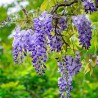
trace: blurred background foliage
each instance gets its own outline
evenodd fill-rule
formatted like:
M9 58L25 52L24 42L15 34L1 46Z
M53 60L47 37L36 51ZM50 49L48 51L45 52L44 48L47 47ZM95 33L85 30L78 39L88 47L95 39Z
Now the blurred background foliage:
M11 24L0 28L0 98L59 98L58 94L59 94L58 86L57 83L59 75L57 71L58 66L54 58L55 58L55 54L50 54L49 58L46 65L47 65L46 73L43 75L37 75L34 70L31 61L32 60L28 57L25 59L23 64L17 64L19 65L14 64L14 62L12 54L12 42L13 38L12 37L12 33L15 28L15 24L13 23ZM93 74L91 76L87 73L85 76L83 69L73 80L73 91L71 92L72 98L98 98L98 67L95 67L94 70ZM36 12L38 15L39 10L43 11L43 10L51 8L55 4L57 0L19 0L15 1L15 0L12 3L5 6L5 5L0 6L0 23L5 20L6 20L8 16L10 16L14 17L18 15L21 19L23 16L23 14L21 10L18 11L13 13L8 14L9 9L15 6L16 2L15 4L16 1L19 7L22 9L21 2L28 2L28 3L25 7L27 11L30 10L36 17ZM90 19L93 23L92 28L93 26L93 34L95 34L92 40L92 46L90 50L88 52L84 51L83 50L83 55L84 53L87 57L87 53L92 53L96 50L97 56L98 54L98 36L96 36L96 34L98 35L98 27L97 29L98 23L98 12L95 12L91 15L89 15ZM58 2L62 2L64 0L58 0ZM94 48L95 46L96 48L96 49ZM95 41L96 43L94 44Z

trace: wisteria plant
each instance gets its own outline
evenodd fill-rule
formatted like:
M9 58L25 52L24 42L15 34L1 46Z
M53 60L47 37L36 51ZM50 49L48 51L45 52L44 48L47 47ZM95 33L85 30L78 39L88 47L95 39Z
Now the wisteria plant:
M12 47L13 45L13 55L15 63L21 63L23 62L25 57L29 54L32 59L32 64L35 70L38 74L42 75L45 73L45 69L47 69L46 65L45 64L47 61L50 53L54 53L56 54L55 58L57 62L58 66L58 74L59 72L60 76L58 79L58 83L60 94L60 98L71 98L71 96L70 91L73 89L72 84L73 77L80 71L83 65L86 65L84 71L85 73L90 72L91 75L96 64L97 66L98 64L98 51L96 48L93 53L88 52L92 49L92 45L94 41L93 38L93 31L94 25L93 27L92 23L89 18L89 14L91 14L96 11L97 11L97 6L98 0L95 0L95 4L93 0L59 0L59 2L56 2L56 0L49 0L54 4L50 7L46 6L44 7L45 3L47 5L48 0L44 0L39 11L39 14L35 15L30 15L29 11L23 8L22 10L24 14L24 19L17 19L19 18L14 19L10 17L8 18L7 22L11 22L10 23L14 21L17 27L16 27ZM96 33L96 40L98 40L98 33L97 35ZM88 55L86 56L84 55L84 51ZM20 21L24 23L22 26ZM98 46L98 41L97 42L96 46Z

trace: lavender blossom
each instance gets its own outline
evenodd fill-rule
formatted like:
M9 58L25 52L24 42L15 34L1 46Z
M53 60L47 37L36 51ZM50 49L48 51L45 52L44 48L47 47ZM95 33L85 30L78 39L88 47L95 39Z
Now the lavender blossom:
M72 77L77 74L80 70L81 66L80 60L77 58L73 58L70 56L66 56L61 60L63 61L59 61L58 59L58 64L59 68L58 69L59 73L61 73L61 76L58 80L58 84L60 92L60 98L66 98L64 97L69 98L70 98L71 94L70 96L70 92L72 89ZM66 91L66 95L65 93Z
M48 61L47 60L47 52L46 54L47 50L47 42L46 37L48 37L48 39L51 39L52 35L51 36L52 24L52 16L45 11L44 11L39 17L34 19L34 20L35 36L34 34L35 38L35 43L33 47L35 47L32 52L31 58L32 57L33 58L32 63L33 61L33 65L35 69L38 73L43 73L45 68L47 67L44 65L44 62Z
M61 36L53 36L50 42L50 46L52 47L50 47L52 51L57 51L58 53L61 49L62 45L62 40Z
M78 31L79 35L80 43L81 44L83 48L84 46L87 50L91 45L90 42L92 35L92 33L90 25L91 25L90 21L87 20L89 19L86 19L85 15L81 15L77 16L73 16L73 18L72 16L73 22L75 25Z
M93 1L92 3L90 0L84 0L82 3L85 8L85 12L87 13L91 12L89 13L96 11L97 9Z
M20 30L20 28L19 26L16 30L16 32L14 36L14 40L12 46L13 44L13 54L15 63L19 63L23 61L24 56L26 56L26 53L28 49L29 42L28 42L30 39L30 35L31 37L30 32L27 31L31 31L32 35L33 34L33 30L30 30L30 29L26 31L27 30Z

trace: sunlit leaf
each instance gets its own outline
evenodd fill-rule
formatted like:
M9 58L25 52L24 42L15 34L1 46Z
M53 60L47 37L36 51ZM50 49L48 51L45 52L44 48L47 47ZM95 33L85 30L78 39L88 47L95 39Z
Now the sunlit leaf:
M92 67L95 67L97 59L96 55L95 57L94 55L92 58L92 64L91 62Z
M46 10L48 6L48 0L44 0L44 1L41 6L40 9L42 11Z
M86 74L91 71L90 63L88 63L85 68L84 73Z
M41 6L40 9L42 11L43 11L54 6L56 4L56 0L44 0L44 1Z

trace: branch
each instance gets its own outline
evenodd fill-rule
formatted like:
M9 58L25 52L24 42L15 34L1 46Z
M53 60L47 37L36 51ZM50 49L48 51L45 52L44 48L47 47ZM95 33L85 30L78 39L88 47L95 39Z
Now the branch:
M56 4L52 11L51 10L51 14L57 13L56 12L60 6L61 7L64 6L64 7L73 5L73 4L78 2L78 0L75 0L69 3L65 3L61 4L60 3Z
M66 46L70 46L69 45L64 39L62 34L58 34L56 31L57 26L58 22L58 19L56 19L55 22L55 32L54 30L56 36L57 35L61 36L61 37L63 41Z

